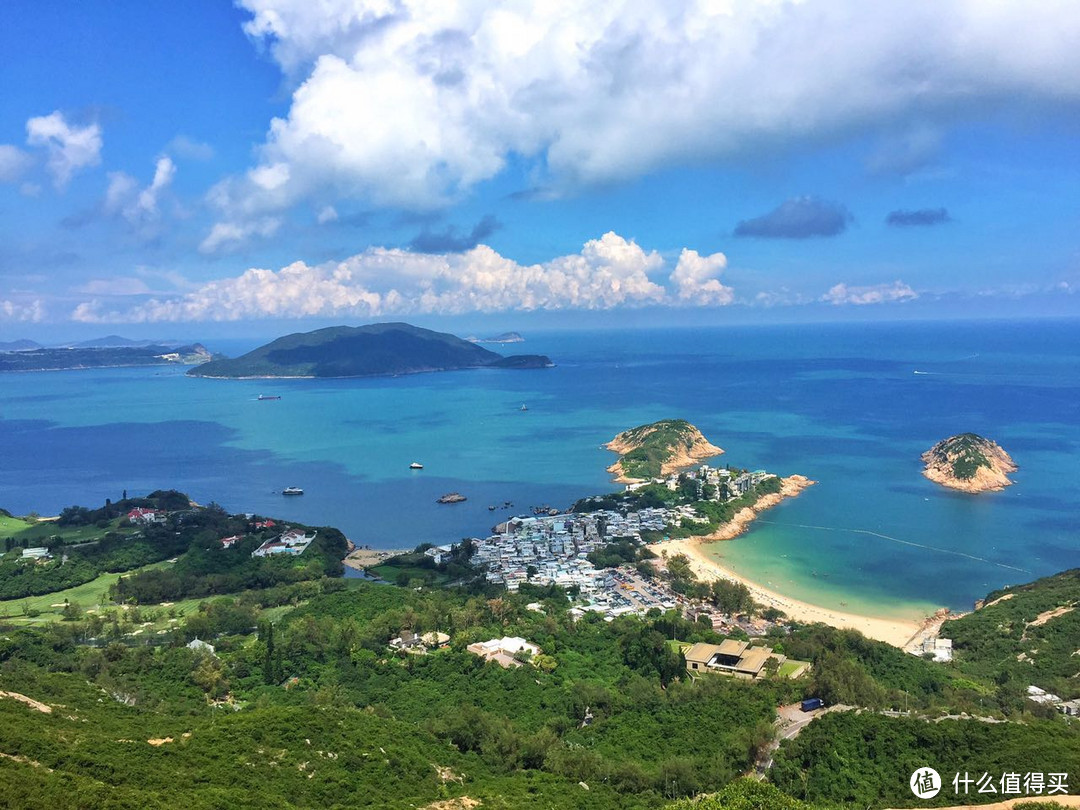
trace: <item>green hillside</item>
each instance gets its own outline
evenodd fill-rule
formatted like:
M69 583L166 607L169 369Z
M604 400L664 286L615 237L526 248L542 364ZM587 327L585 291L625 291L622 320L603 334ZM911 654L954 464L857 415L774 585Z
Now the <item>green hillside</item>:
M357 327L333 327L281 337L238 358L213 360L189 371L191 376L236 378L249 377L359 377L474 368L542 368L552 365L547 357L536 355L521 355L506 357L455 336L400 323L383 323Z

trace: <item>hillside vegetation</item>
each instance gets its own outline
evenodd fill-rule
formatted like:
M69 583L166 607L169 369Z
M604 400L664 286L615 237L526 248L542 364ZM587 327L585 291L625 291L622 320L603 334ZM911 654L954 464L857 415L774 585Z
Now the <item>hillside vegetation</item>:
M925 463L924 476L947 487L970 492L977 492L1001 489L1013 483L1006 475L1018 469L1010 456L995 442L973 433L965 433L944 439L921 456Z
M621 458L607 470L617 475L620 480L646 480L667 475L705 459L723 453L722 449L711 444L694 425L683 419L667 419L636 427L618 434L605 447L619 454Z

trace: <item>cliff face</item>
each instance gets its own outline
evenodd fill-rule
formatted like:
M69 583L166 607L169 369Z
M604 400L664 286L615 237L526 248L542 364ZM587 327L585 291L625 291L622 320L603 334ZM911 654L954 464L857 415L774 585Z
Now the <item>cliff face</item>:
M950 488L972 493L999 490L1014 483L1006 476L1018 468L1011 458L996 442L972 433L966 433L947 438L936 444L922 455L922 460L927 464L922 474L929 479Z
M707 458L724 453L722 449L711 444L696 427L684 420L662 420L619 433L604 447L621 455L621 459L607 469L617 476L616 481L623 483L630 483L668 475L680 469L691 466Z

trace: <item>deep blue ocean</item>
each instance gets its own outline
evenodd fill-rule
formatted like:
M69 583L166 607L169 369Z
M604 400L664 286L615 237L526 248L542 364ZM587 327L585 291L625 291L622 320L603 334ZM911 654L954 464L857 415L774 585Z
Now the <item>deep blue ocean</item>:
M188 378L179 367L0 374L0 505L14 513L53 514L72 503L91 505L160 488L179 488L200 502L341 528L355 543L396 548L484 533L511 511L487 509L511 500L516 514L539 504L565 507L578 497L614 489L605 469L615 458L600 446L622 429L662 418L687 418L727 452L719 462L809 477L820 483L767 513L750 533L712 548L727 566L792 596L843 609L905 616L936 605L965 610L988 590L1080 565L1080 321L817 325L529 333L526 342L499 350L548 354L558 366L533 372L480 370L360 380L223 381ZM1021 466L1010 489L974 496L945 490L921 477L920 454L943 437L970 430L997 440ZM438 506L434 499L452 490L469 497L462 505ZM256 346L209 342L210 348L232 354ZM290 484L305 488L305 496L285 499L279 491ZM258 394L281 395L280 401L257 401Z

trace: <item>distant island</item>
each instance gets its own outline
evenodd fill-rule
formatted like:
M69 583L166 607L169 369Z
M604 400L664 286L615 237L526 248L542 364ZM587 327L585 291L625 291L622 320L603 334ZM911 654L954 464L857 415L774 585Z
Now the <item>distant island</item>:
M995 442L973 433L963 433L940 441L922 455L922 460L927 464L922 474L927 478L946 487L972 493L1000 490L1013 483L1006 475L1015 471L1017 466L1007 452Z
M95 368L183 364L190 365L206 363L213 357L203 345L196 343L180 346L163 344L99 347L42 347L4 350L0 352L0 371L50 371Z
M682 419L668 419L636 427L618 434L604 447L621 455L620 459L608 468L608 472L615 474L617 483L634 483L668 475L678 470L692 465L706 458L722 454L724 450L709 443L697 427Z
M493 337L479 338L474 336L466 339L470 342L475 343L507 344L524 342L524 338L519 333L510 331Z
M540 355L503 356L452 335L421 328L404 323L382 323L355 327L338 326L281 337L238 358L214 360L189 371L190 376L217 378L315 378L380 376L477 368L520 369L546 368L553 365L548 357Z

